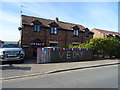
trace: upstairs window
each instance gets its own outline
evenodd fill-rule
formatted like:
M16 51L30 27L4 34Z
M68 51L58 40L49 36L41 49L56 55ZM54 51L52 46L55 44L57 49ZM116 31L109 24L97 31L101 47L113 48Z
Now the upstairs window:
M42 24L43 23L38 20L35 20L31 22L31 25L33 25L33 31L36 32L40 32L41 30L40 29Z
M40 32L40 25L34 25L34 32Z
M89 32L86 31L84 34L85 37L88 37L89 36Z
M85 37L89 37L90 30L87 28L83 29L84 31L84 35Z
M73 34L74 36L78 36L78 30L73 30Z
M57 27L51 27L51 34L57 34L58 30L57 32Z

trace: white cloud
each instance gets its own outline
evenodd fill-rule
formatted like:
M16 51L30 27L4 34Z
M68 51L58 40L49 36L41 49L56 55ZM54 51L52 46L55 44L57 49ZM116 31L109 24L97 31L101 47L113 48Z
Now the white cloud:
M0 22L1 20L0 25L0 35L1 33L0 38L2 40L7 41L11 40L9 41L18 41L20 37L19 36L19 32L17 28L18 28L20 21L20 17L17 16L10 13L4 11L0 11L2 14L0 18Z
M11 27L3 25L0 30L0 35L1 33L0 38L0 39L4 41L18 41L20 38L20 34L17 28L18 27Z
M114 9L110 7L110 5L107 5L109 3L100 3L99 5L97 4L90 4L88 3L87 7L83 8L88 12L86 13L90 16L87 16L92 18L88 18L87 21L86 25L90 27L104 29L114 31L118 32L116 31L118 31L117 26L118 28L118 15L117 12L118 14L117 7L117 3L116 5L111 3L111 5L112 5L115 5L111 7L114 7Z
M9 7L8 5L8 8L5 10L2 9L7 7L3 6L0 6L2 7L0 10L0 15L1 13L0 20L0 32L1 36L0 34L0 40L7 41L18 41L20 37L18 36L20 35L18 29L18 28L20 24L20 16L17 12L13 12L9 10L10 5ZM11 4L13 3L8 3ZM2 5L4 5L3 3ZM15 8L17 8L16 6Z
M30 14L30 11L33 15L43 18L55 19L53 18L57 17L61 19L69 20L70 18L71 17L67 14L68 13L64 11L66 10L61 10L55 7L49 3L44 4L46 3L29 3L25 4L27 3L22 3L23 6L28 7L26 8L21 9L23 10L23 14L26 14L28 11Z
M20 20L20 17L14 15L4 11L0 11L1 13L0 21L1 20L4 24L5 21L11 23L15 24L19 24Z

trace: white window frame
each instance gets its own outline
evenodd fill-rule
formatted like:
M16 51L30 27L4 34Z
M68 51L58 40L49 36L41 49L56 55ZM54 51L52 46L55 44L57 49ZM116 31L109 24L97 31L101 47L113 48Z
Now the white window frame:
M79 34L78 30L73 30L73 34L74 36L78 36Z
M57 34L58 33L57 28L58 27L51 27L51 32L50 30L51 34Z
M34 32L40 32L41 30L40 29L40 25L34 25Z

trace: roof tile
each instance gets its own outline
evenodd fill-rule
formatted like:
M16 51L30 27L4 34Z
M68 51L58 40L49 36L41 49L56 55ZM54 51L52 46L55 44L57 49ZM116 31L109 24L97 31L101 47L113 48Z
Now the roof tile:
M98 29L94 28L93 30L96 30L102 33L108 34L119 35L120 35L120 33L119 32L115 32L106 30Z
M38 21L42 22L42 24L48 27L49 27L49 24L53 22L55 22L55 20L45 19L31 16L22 15L22 24L31 25L31 22L36 20L40 20ZM61 28L68 30L72 30L72 26L73 27L76 25L80 28L80 30L86 29L85 28L85 27L81 25L65 22L59 21L57 22L56 22L59 26Z

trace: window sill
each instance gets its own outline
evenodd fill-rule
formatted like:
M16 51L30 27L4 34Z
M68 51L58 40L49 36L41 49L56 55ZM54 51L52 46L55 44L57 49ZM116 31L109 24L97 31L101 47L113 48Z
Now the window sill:
M59 35L57 34L49 33L52 35Z
M78 37L80 36L73 35L73 37Z

